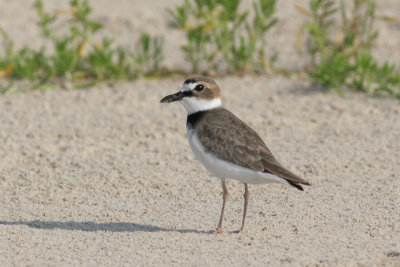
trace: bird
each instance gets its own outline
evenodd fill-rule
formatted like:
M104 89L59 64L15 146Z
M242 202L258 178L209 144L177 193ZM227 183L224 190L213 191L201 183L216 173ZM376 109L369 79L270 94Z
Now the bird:
M205 167L212 174L221 180L223 192L223 203L218 225L214 234L225 233L222 227L226 202L228 197L228 192L226 184L226 179L234 179L244 184L244 207L241 227L239 233L244 231L245 222L249 197L248 184L283 183L303 191L302 185L311 185L310 183L287 169L280 164L258 134L250 127L231 112L223 107L221 101L221 91L214 79L199 76L186 79L178 92L164 97L159 102L168 103L180 101L183 105L187 112L187 120L186 124L187 136L190 146L195 156Z

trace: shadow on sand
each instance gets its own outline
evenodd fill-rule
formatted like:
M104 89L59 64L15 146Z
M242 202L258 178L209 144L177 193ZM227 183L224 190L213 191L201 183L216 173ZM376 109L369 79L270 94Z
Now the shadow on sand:
M201 234L210 233L213 231L202 231L191 229L176 229L160 227L156 226L122 222L108 222L104 223L88 222L79 222L69 221L65 222L53 221L44 221L37 220L33 221L0 221L0 225L23 225L27 226L31 228L42 229L48 229L75 230L91 232L101 231L110 232L168 232L191 233L197 233Z

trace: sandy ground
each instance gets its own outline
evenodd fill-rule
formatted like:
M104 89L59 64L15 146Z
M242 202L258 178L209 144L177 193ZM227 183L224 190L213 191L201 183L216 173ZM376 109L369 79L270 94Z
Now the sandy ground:
M163 80L139 80L131 83L106 85L83 91L67 91L63 90L7 94L0 97L0 264L4 266L19 265L41 266L46 265L250 265L383 265L400 266L400 106L398 100L374 97L348 92L343 99L333 92L327 93L312 89L303 78L278 76L267 78L244 77L229 77L216 79L223 91L223 104L258 131L282 163L312 183L303 193L285 185L250 186L250 200L246 231L242 234L231 233L240 227L243 199L243 185L231 180L228 185L230 194L225 220L226 234L215 236L210 234L216 227L222 201L220 183L195 160L185 137L185 111L179 104L163 105L158 103L162 96L178 90L183 78L171 78ZM181 33L167 28L166 1L120 1L110 15L108 1L96 1L96 16L110 22L111 28L122 36L122 44L136 37L140 26L157 34L168 29L167 50L174 54L174 41L180 42ZM33 22L36 18L33 11L29 9L30 1L10 1L0 0L0 26L7 27L19 46L32 40L33 45L37 44ZM382 58L392 57L393 62L399 62L399 24L382 27L382 34L393 38L378 40L378 51ZM281 1L282 32L295 25L293 3ZM280 64L296 66L297 56L290 44L282 43L282 49L289 52L281 54ZM399 1L382 1L387 14L400 16ZM292 37L276 33L275 44ZM182 64L182 57L177 56L170 62L171 66Z

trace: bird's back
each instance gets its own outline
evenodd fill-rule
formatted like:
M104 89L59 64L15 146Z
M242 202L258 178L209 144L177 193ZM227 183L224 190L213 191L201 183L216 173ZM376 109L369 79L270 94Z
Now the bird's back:
M206 111L195 113L188 116L188 127L195 128L198 137L203 146L206 151L213 154L218 158L255 171L271 173L284 179L290 184L300 189L298 183L308 185L308 182L294 174L282 166L275 158L258 134L251 128L232 113L224 108L221 107Z

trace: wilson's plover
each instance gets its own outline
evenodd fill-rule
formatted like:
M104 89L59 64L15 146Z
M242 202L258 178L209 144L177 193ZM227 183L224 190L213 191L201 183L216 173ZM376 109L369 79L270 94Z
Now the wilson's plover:
M248 184L281 183L290 185L302 191L302 185L310 185L308 182L283 167L276 159L257 133L228 110L222 107L220 96L220 88L213 80L207 77L194 77L186 80L179 92L165 97L159 102L166 103L180 101L187 111L187 137L192 150L198 160L215 176L221 179L223 191L223 203L219 222L215 233L223 233L222 224L228 192L225 180L231 177L245 184L244 203L244 209L241 228L239 232L243 231L246 217L249 196L248 189Z

